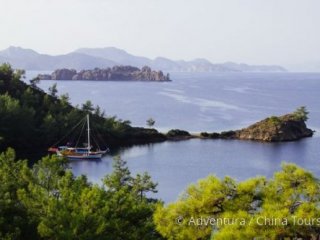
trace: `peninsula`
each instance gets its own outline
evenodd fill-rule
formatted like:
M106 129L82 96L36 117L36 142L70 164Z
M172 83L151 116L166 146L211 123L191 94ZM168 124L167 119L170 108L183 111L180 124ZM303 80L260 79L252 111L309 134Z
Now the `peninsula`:
M136 67L130 66L113 66L115 67L102 69L98 68L95 68L91 70L84 70L78 71L74 69L68 69L64 68L55 70L52 74L39 74L38 77L41 80L84 80L107 81L154 81L158 82L171 81L168 73L166 75L161 71L154 71L149 66L145 66L140 69Z

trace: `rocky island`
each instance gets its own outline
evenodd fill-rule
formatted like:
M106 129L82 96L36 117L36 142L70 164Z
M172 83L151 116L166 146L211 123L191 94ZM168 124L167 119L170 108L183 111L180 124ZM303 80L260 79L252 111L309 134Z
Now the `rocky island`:
M59 69L55 70L52 74L39 74L38 77L41 80L85 80L108 81L157 81L155 82L171 81L168 73L166 75L161 71L154 71L149 66L145 66L140 69L136 67L130 66L115 66L111 68L105 68L103 69L97 68L90 70L82 70L78 72L74 69Z
M308 113L305 107L299 107L295 112L281 116L271 116L248 127L240 130L232 131L228 131L220 133L208 133L204 132L200 134L202 138L221 139L230 139L251 140L269 142L276 142L293 141L312 136L314 132L306 126L307 117Z

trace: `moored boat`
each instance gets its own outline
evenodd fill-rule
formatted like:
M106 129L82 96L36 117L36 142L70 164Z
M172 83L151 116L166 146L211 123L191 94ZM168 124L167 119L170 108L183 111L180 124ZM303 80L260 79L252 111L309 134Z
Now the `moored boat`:
M78 147L77 144L74 147L70 146L65 146L51 147L47 150L50 152L56 153L58 156L65 157L70 160L100 160L109 150L106 146L105 150L101 150L99 146L98 145L96 150L92 150L91 139L91 135L90 122L89 113L86 117L87 131L87 140L86 147Z

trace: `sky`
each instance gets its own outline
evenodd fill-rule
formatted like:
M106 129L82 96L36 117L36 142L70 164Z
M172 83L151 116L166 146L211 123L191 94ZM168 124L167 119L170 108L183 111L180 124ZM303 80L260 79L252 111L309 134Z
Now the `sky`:
M320 62L320 0L0 0L1 11L0 18L0 49L4 49L10 46L17 46L34 49L39 52L56 55L70 52L81 47L107 47L111 46L123 49L133 54L153 58L161 56L177 60L181 59L190 60L196 58L206 58L213 62L223 62L228 61L243 62L251 64L277 64L287 66L316 62Z

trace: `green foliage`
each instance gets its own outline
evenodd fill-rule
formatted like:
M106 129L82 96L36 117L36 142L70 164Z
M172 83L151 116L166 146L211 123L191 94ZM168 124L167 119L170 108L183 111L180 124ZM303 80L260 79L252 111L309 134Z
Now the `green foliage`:
M137 173L136 177L132 177L130 171L126 165L127 163L118 156L114 158L113 170L114 169L113 173L109 175L104 178L104 183L109 190L115 192L124 189L132 191L132 193L142 201L146 196L145 194L149 192L155 193L157 192L156 188L157 184L153 183L149 174L145 172L142 175Z
M101 110L102 109L98 106L97 105L94 111L94 114L103 118L105 116L105 112Z
M0 239L34 239L35 235L36 227L32 222L28 220L28 215L27 210L18 197L17 192L20 189L26 189L28 184L27 179L31 173L28 167L26 161L15 161L15 152L11 149L8 149L5 153L0 154Z
M117 191L123 188L129 187L132 180L129 169L126 165L126 161L123 160L118 156L114 158L114 162L113 166L114 172L110 175L106 176L104 180L104 184L112 191Z
M34 119L35 113L34 109L30 108L25 105L21 105L19 100L13 98L7 93L0 96L0 134L5 139L6 147L11 146L22 145L27 146L31 146L30 138L34 133L35 130L34 125Z
M70 101L69 95L67 92L66 94L62 94L60 97L61 104L66 107L70 105L69 101Z
M280 122L282 122L280 118L276 116L272 116L268 118L268 123L272 125L276 126L280 124L282 123Z
M31 78L30 83L33 88L37 88L37 84L39 84L40 80L40 78L38 77L36 77L32 79Z
M57 89L57 83L55 83L50 87L49 87L48 91L49 89L49 94L53 97L57 97L58 90Z
M87 113L92 113L94 111L94 107L91 101L89 100L87 100L82 106L82 110L86 112Z
M132 182L134 192L136 192L140 197L140 201L142 201L145 196L145 193L149 192L156 193L157 191L156 189L157 185L151 181L151 176L146 172L145 171L142 175L138 174L137 175L132 181L133 183Z
M300 106L302 107L297 108L295 112L293 114L294 118L297 120L307 121L308 120L308 116L309 112L307 110L305 106Z
M152 118L148 118L150 119L147 119L146 123L148 127L150 127L154 126L155 122L156 121Z
M1 79L5 78L3 77L7 75L12 75L14 71L13 70L11 67L11 65L7 63L3 63L5 64L0 65L0 75Z
M189 132L182 130L177 129L173 129L169 131L168 130L167 136L170 137L174 137L187 136L191 136Z
M106 226L106 231L110 233L111 239L159 239L159 235L155 232L155 228L152 220L152 216L156 206L157 202L147 198L144 193L151 192L156 192L155 188L156 184L153 183L148 175L144 174L142 178L139 174L135 177L132 177L129 170L126 165L126 162L119 157L114 158L114 169L113 173L105 177L103 182L104 182L109 197L108 206L109 210L106 215L113 220L110 224ZM126 232L122 230L126 228Z
M26 161L16 161L13 149L8 149L6 153L0 154L0 239L102 239L118 240L123 239L160 239L159 235L155 232L152 218L157 202L146 197L145 193L149 191L155 191L155 185L147 174L132 177L125 162L119 158L115 159L114 172L106 177L102 186L89 184L85 176L75 177L69 169L65 159L54 156L46 157L34 164L31 169L27 167Z
M304 170L293 164L283 164L282 171L276 172L270 180L260 177L238 182L228 177L221 179L211 176L190 186L177 202L166 205L148 198L145 193L156 192L156 186L148 174L132 176L124 160L118 157L114 159L114 171L105 177L102 186L89 184L85 176L75 177L69 169L66 160L55 156L45 157L29 169L26 161L17 161L13 150L9 149L0 155L0 239L161 239L155 229L166 239L272 239L317 239L320 235L320 226L318 221L311 225L309 219L320 219L320 181L309 172ZM276 224L265 223L265 218L278 219ZM205 223L206 219L216 219L216 224ZM297 224L295 219L307 220L306 224ZM284 225L278 222L286 219L288 223ZM219 221L219 219L227 219L227 221Z
M49 90L50 95L39 89L36 85L39 81L36 79L32 80L30 86L19 79L23 76L23 71L14 71L9 64L4 64L0 66L0 135L2 139L0 142L0 151L4 151L8 147L13 147L17 152L18 156L25 156L35 152L40 153L44 153L51 146L66 135L87 113L91 114L90 120L95 132L95 137L101 140L102 143L111 147L116 147L136 143L136 141L147 142L155 135L160 134L156 132L147 132L143 129L134 128L130 126L130 122L121 120L114 117L109 117L105 118L105 113L98 106L94 107L91 101L88 101L82 105L82 110L71 106L68 94L64 94L59 97L57 95L57 87L55 83ZM59 144L66 144L66 142L62 142Z
M191 185L177 202L165 206L159 205L154 215L154 219L157 229L164 238L171 239L246 239L318 239L320 235L320 224L315 220L320 218L320 183L311 173L304 170L293 164L284 164L281 171L274 174L273 178L269 180L261 177L255 178L242 182L238 183L228 177L222 180L212 176L200 181L195 185ZM215 219L216 223L206 224L203 219ZM297 219L307 221L306 224L298 224ZM199 225L191 219L202 219ZM313 224L308 223L309 219L315 219Z

